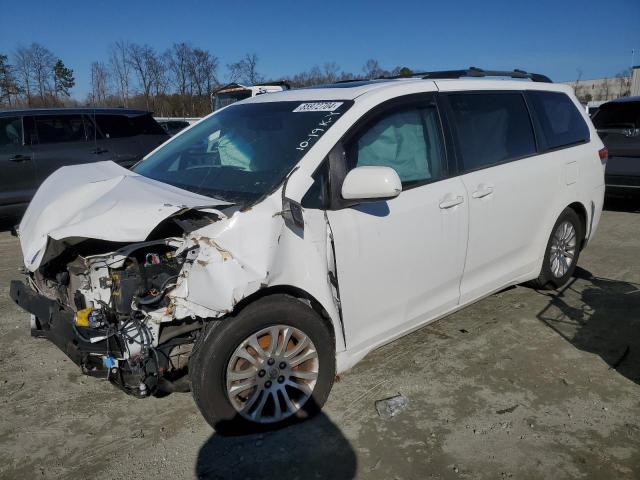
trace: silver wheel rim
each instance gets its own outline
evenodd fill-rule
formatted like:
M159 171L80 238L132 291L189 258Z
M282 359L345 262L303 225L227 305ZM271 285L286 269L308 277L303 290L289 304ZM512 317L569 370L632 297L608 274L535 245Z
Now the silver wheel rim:
M286 325L274 325L261 330L247 337L235 350L228 363L226 373L226 386L228 399L233 407L243 417L255 423L272 423L280 421L299 411L312 394L318 378L319 366L317 351L311 339L299 329Z
M577 240L576 235L576 231L572 223L565 221L558 226L552 238L550 255L549 259L551 271L555 278L560 278L564 276L570 268L574 261L576 250Z

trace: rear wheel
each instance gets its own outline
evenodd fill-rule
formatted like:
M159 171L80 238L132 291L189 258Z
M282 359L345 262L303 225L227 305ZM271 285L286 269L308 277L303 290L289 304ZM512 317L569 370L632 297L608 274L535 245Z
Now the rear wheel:
M332 336L323 319L307 305L295 298L285 295L275 295L265 297L246 307L237 316L218 323L208 330L197 347L191 362L192 389L195 401L207 421L220 433L238 433L261 430L277 427L314 414L323 406L329 394L335 374L335 354Z
M572 208L567 208L561 213L552 230L546 249L542 267L539 277L529 283L533 288L542 289L551 289L558 288L567 283L575 271L584 234L582 223L576 212Z

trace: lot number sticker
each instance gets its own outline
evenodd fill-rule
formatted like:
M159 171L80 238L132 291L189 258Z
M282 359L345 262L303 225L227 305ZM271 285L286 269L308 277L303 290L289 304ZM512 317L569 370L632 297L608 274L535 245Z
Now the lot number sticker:
M335 110L341 106L344 102L313 102L309 103L302 103L292 111L295 113L304 112L331 112Z

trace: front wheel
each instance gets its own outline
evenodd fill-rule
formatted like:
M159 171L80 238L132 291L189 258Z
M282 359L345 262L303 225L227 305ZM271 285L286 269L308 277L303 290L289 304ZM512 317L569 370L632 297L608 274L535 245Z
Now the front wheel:
M560 215L553 228L548 242L539 277L529 283L533 288L542 289L549 289L558 288L567 283L574 273L580 253L580 249L584 235L582 223L576 212L570 208L566 208Z
M318 411L326 401L335 377L335 354L333 338L323 319L305 303L286 295L272 295L258 300L244 308L238 315L217 323L207 331L191 360L191 379L194 398L205 419L220 433L239 433L268 429L310 416Z

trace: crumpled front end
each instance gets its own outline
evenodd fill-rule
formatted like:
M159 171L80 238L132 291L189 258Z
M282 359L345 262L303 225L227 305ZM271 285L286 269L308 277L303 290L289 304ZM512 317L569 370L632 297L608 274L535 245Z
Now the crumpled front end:
M176 253L183 242L179 237L129 245L107 254L86 255L77 251L90 246L81 243L52 262L27 275L27 284L15 280L11 286L11 296L19 305L32 314L32 335L49 339L62 350L89 375L107 378L129 393L138 396L145 396L159 389L170 390L184 390L186 386L187 360L198 331L202 326L202 320L189 318L179 323L171 323L172 318L161 314L169 305L170 300L165 294L174 288L187 257Z
M106 378L130 394L142 397L159 390L172 391L188 389L188 361L192 350L207 323L232 315L238 303L262 289L273 286L309 284L305 290L322 304L323 315L337 318L337 304L330 284L326 222L323 216L309 212L304 228L286 222L280 198L277 194L244 211L235 210L229 217L221 211L209 209L191 209L174 214L155 227L145 241L128 243L77 237L59 240L49 238L43 258L48 259L32 271L27 271L27 284L18 281L12 286L11 297L32 315L32 334L52 341L88 374Z

